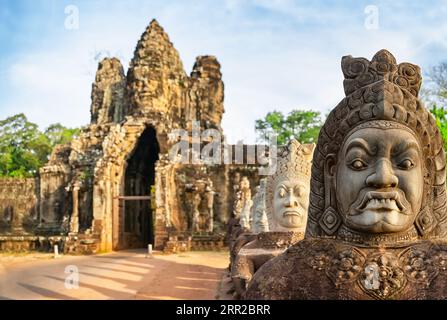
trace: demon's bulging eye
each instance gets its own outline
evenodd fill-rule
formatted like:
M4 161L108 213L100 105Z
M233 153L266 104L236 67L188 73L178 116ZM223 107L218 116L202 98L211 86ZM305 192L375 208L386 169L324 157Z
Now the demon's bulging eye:
M279 193L279 195L281 198L285 197L286 193L286 190L284 188L280 188Z
M415 165L410 159L406 159L402 161L401 161L398 166L402 169L408 170L413 168Z
M367 167L367 164L361 160L359 159L355 159L350 163L350 167L355 170L361 170Z

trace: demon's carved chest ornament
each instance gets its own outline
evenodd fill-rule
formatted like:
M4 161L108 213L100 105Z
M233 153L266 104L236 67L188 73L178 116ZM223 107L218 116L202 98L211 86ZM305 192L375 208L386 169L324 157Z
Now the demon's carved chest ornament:
M332 245L326 245L307 251L307 265L314 270L325 273L337 289L348 289L354 286L358 286L367 294L376 299L391 299L408 284L422 288L428 288L432 280L447 269L447 253L436 246L424 243L413 247L396 249L390 251L376 250L347 246L337 249Z

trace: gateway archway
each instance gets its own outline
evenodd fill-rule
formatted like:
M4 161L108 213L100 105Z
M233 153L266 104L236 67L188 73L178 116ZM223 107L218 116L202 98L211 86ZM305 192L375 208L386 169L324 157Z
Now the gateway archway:
M155 164L159 157L159 146L154 128L148 127L144 131L140 137L136 146L132 154L127 161L127 166L125 170L124 183L124 194L118 198L120 210L120 239L118 249L138 248L147 247L148 244L154 244L154 218L153 205L151 202L151 189L155 182Z

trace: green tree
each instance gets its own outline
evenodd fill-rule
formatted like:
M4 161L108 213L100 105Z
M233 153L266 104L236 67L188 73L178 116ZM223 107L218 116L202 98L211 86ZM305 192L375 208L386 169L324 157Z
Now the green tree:
M444 146L447 150L447 78L447 62L442 62L433 67L427 72L421 93L422 99L425 103L435 118L444 142Z
M437 126L439 127L440 131L444 143L444 147L446 151L447 149L447 111L445 108L441 107L437 107L436 103L430 108L430 112L432 113L436 120Z
M322 125L321 116L319 112L314 111L293 110L289 114L285 115L279 111L268 112L264 119L258 119L255 123L255 129L258 135L258 140L264 142L268 142L269 137L274 133L277 135L277 143L281 145L287 143L290 139L294 138L303 143L312 143L317 141L318 135Z
M79 128L67 128L58 123L50 125L44 132L45 135L49 140L52 147L53 147L59 144L65 144L69 142L76 136L79 134L80 130Z
M41 132L36 124L28 121L25 115L21 113L0 121L0 176L17 177L31 177L36 175L40 167L47 162L53 148L56 144L69 142L80 130L74 129L66 128L59 124L49 126L44 132Z
M19 177L36 175L37 170L36 165L38 161L32 150L32 145L39 135L39 131L37 125L29 122L24 114L19 114L0 121L0 152L2 155L0 165L0 175L4 176Z

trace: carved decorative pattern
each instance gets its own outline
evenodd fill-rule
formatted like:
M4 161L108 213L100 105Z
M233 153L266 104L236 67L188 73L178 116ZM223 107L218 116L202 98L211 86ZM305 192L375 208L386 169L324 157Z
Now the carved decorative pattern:
M336 287L345 282L355 281L359 275L362 270L362 267L365 261L365 258L361 252L354 248L349 248L349 249L339 252L337 256L331 261L331 266L327 270L327 275L331 278L334 283Z
M335 210L331 207L330 207L325 210L325 211L320 220L319 223L321 227L326 233L326 234L331 235L335 233L338 229L341 223L341 219Z
M443 251L439 251L438 253L434 255L433 262L436 267L439 268L440 271L444 271L447 270L447 252Z
M294 250L301 251L307 265L314 270L324 272L337 289L358 287L365 293L375 299L391 299L399 294L409 283L422 289L426 289L439 274L447 270L447 252L442 248L438 248L427 242L409 247L395 250L382 250L378 251L346 245L337 246L327 241L313 245L309 242L305 245L289 248L289 252Z
M367 234L351 230L344 226L338 230L337 236L339 239L349 243L362 244L367 244L370 246L377 246L381 244L389 244L407 242L412 241L416 241L418 238L418 233L416 229L412 228L410 230L403 232L383 234Z
M358 282L360 287L369 295L377 299L383 299L390 298L399 292L405 287L407 280L404 272L399 263L398 257L390 253L375 253L369 257L366 263ZM366 271L370 265L377 267L379 283L377 287L367 287L365 281L367 276Z
M259 243L261 248L286 248L304 238L304 233L300 232L295 232L289 231L291 232L263 232L258 234L257 239Z
M289 248L288 251L292 253L296 251L298 253L301 249L304 253L303 255L305 258L306 264L313 269L320 271L326 270L330 265L333 258L332 256L335 252L335 246L328 243L324 243L323 245L319 245L307 247L308 246L303 246L301 242L296 246Z
M404 270L409 280L421 283L425 286L428 287L433 278L438 274L438 268L434 265L433 260L425 251L415 248L410 248L401 255L402 262L400 263L404 266Z
M424 235L432 230L435 225L436 221L432 211L426 206L419 214L415 222L415 224L420 234Z
M391 82L407 90L417 98L422 80L420 68L416 65L408 63L402 63L398 65L393 55L389 52L385 50L380 50L373 58L371 62L364 58L354 58L351 56L345 56L342 60L342 70L345 77L344 84L346 96L361 88L383 79Z

